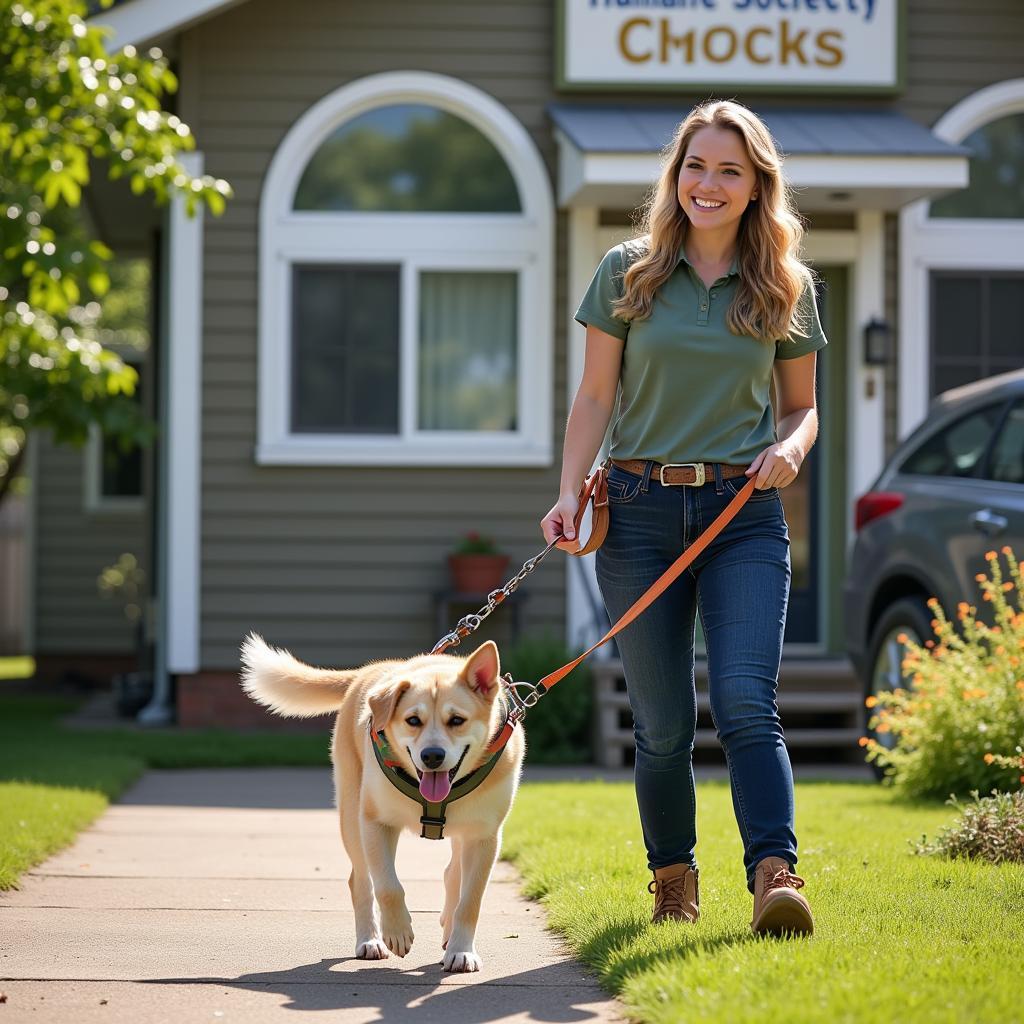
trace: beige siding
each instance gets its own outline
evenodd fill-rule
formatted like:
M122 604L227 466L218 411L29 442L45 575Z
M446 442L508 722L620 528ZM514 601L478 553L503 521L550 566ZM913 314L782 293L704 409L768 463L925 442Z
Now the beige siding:
M206 670L237 666L239 641L251 629L313 661L348 664L431 646L438 637L431 594L446 585L446 554L461 531L491 532L513 560L512 570L544 546L537 523L557 493L558 469L398 469L258 467L254 461L257 413L257 217L262 181L275 149L294 121L323 96L356 78L381 71L418 69L460 77L503 103L526 126L553 175L556 155L543 105L551 99L553 6L544 0L515 3L444 2L429 5L393 0L358 6L323 0L302 0L302 16L272 0L254 0L188 32L183 40L181 112L199 138L208 172L231 180L236 195L222 219L207 218L204 271L201 667ZM526 628L564 631L564 556L554 553L523 586ZM555 384L556 447L559 451L565 414L563 312L567 299L560 279L552 311L557 335ZM496 637L506 635L510 613L498 610ZM564 219L560 217L556 246L564 257Z
M98 595L96 580L102 569L127 551L144 560L142 512L86 512L84 506L84 449L53 445L45 435L33 439L39 443L37 478L32 483L36 489L35 618L34 654L130 654L134 649L133 633L119 605Z

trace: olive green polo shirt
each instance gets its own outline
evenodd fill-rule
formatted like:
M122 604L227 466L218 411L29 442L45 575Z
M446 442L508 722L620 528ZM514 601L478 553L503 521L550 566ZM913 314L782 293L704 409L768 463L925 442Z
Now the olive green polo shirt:
M737 261L709 289L681 251L677 267L656 293L650 318L628 322L612 315L611 304L622 296L624 260L637 254L623 243L609 250L598 267L574 318L583 325L591 324L625 342L618 402L611 438L610 456L623 459L650 459L662 463L711 461L747 466L763 449L778 441L770 401L770 384L774 360L795 358L823 348L826 344L811 286L799 300L808 315L809 336L766 343L747 335L733 335L726 325L726 314L740 281Z

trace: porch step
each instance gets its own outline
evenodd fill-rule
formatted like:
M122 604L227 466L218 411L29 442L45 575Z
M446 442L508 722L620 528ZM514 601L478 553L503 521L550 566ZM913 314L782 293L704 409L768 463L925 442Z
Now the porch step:
M841 759L861 757L857 742L862 733L861 723L863 700L860 684L846 659L791 659L785 660L780 670L780 683L777 701L788 748L830 750ZM631 764L635 753L631 715L621 661L613 660L592 663L595 693L595 727L594 746L599 763L605 767L621 767ZM721 748L710 715L706 661L698 661L695 668L697 694L698 726L695 737L695 750Z

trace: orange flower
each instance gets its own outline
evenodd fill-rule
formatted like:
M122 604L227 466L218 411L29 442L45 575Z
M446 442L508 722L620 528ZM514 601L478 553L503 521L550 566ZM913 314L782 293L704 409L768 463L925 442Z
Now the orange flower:
M1009 591L1015 588L1013 582L1004 582L1002 589L1005 591Z
M985 558L989 561L993 561L997 560L997 555L995 551L991 550L985 553Z
M868 696L865 700L865 706L869 708L873 708L877 705L878 701L876 697L872 695L873 696Z
M876 732L881 733L888 733L890 730L890 726L886 722L882 722L876 726Z
M1008 556L1012 554L1012 549L1008 546L1004 546L1001 550L1003 554Z
M1024 692L1024 679L1016 681L1016 688Z
M975 581L980 583L985 582L986 578L983 574L976 574Z
M897 642L904 646L908 641L908 637L906 633L900 633L897 637Z
M869 744L869 740L867 737L863 736L859 738L858 743L860 747L865 747Z
M993 763L995 759L993 754L991 752L987 752L984 756L984 762L989 765Z

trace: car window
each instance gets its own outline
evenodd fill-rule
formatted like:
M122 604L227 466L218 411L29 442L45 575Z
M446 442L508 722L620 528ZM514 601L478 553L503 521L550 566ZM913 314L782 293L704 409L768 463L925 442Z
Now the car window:
M1018 401L1011 409L1004 423L994 446L991 461L991 470L987 475L991 480L1015 483L1024 483L1024 401Z
M932 435L905 459L899 471L905 474L962 477L976 477L980 475L983 458L1003 409L1003 403L998 403L975 411L963 417Z

